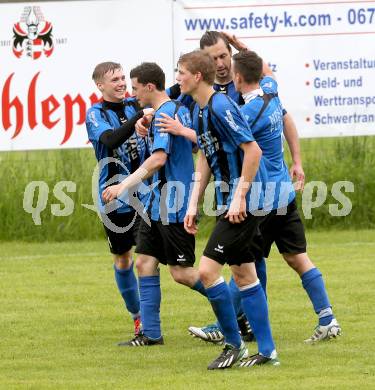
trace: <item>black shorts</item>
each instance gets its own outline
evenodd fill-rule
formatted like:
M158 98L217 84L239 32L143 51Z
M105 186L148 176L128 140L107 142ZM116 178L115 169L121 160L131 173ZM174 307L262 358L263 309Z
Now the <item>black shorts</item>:
M136 248L136 253L152 256L158 259L159 262L165 265L179 265L185 267L190 267L194 265L195 259L195 237L185 231L183 223L171 223L167 225L163 225L161 221L155 221L151 220L151 227L142 219L139 226L138 240Z
M126 231L122 232L117 232L112 229L111 226L105 223L105 220L103 220L103 224L107 237L111 253L118 255L121 255L130 250L133 246L137 244L137 239L138 229L141 217L133 211L125 213L118 213L114 212L106 214L110 221L119 228L125 228L129 226L131 227ZM102 214L102 220L104 217Z
M287 206L287 211L285 215L278 215L276 210L274 210L265 217L261 224L260 228L263 241L263 248L264 256L268 258L272 244L275 242L280 253L291 254L306 253L306 240L304 228L301 218L300 218L295 200L294 200Z
M218 262L223 265L226 263L229 265L239 265L246 263L252 262L262 257L261 244L259 240L260 231L259 226L264 217L262 216L255 216L248 212L246 220L239 224L232 224L222 215L217 222L204 250L203 255Z

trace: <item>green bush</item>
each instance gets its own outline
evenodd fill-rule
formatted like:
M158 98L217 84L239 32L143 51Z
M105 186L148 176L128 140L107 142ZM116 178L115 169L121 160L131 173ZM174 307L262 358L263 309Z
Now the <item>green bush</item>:
M94 239L103 238L103 229L96 213L82 206L82 204L93 204L91 189L92 176L96 163L93 149L16 152L0 152L1 179L0 218L0 240L55 241ZM312 229L354 229L373 228L375 224L375 172L373 168L375 157L375 137L349 137L345 138L301 139L301 148L307 182L321 181L327 184L328 196L323 206L312 210L312 219L305 219L306 227ZM35 225L31 214L24 211L23 202L25 187L32 181L44 181L49 187L48 201L45 208L41 213L41 225ZM345 180L354 182L354 192L345 194L350 198L353 205L351 213L345 217L333 217L328 213L329 203L339 203L330 195L333 183ZM74 211L69 217L55 216L51 213L51 204L62 204L53 194L54 186L61 181L71 181L76 183L76 191L68 194L74 201ZM200 231L208 234L214 223L212 218L203 217L200 226ZM37 200L37 191L34 198L34 206ZM301 194L297 198L301 204Z

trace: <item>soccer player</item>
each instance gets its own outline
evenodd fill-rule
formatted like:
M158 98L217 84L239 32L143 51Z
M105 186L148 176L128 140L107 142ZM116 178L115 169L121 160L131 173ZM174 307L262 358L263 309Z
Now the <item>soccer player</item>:
M226 94L241 105L244 103L241 93L236 90L233 78L233 70L231 58L232 54L232 46L239 51L248 51L247 47L233 35L216 31L208 31L201 37L200 44L200 48L210 54L215 61L216 69L214 88L218 92ZM293 180L296 180L295 184L295 188L301 190L303 189L305 175L303 171L297 130L293 120L290 114L283 110L284 135L287 141L291 154L293 163L290 169L290 173ZM242 336L245 341L254 341L254 336L248 322L241 309L236 286L232 277L229 285ZM217 343L222 342L223 336L216 323L202 327L190 326L189 331L194 337L198 337L206 341ZM174 121L170 118L164 117L161 123L164 127L162 131L166 131L176 135L182 135L194 141L195 134L188 129L182 127L177 121ZM257 273L262 286L266 293L267 276L265 259L261 257L256 260L256 264ZM185 96L182 101L186 101Z
M310 343L332 338L340 335L341 329L334 316L321 273L311 261L306 252L306 241L303 224L299 215L295 200L295 193L283 155L283 109L278 94L277 82L274 78L271 70L266 71L266 77L261 78L264 71L264 64L261 58L253 51L241 51L233 56L234 80L236 88L243 96L245 103L241 110L252 130L253 135L260 147L267 162L267 167L270 195L272 212L267 215L261 226L261 231L264 242L264 256L268 257L272 243L275 242L279 251L289 266L297 272L308 295L315 311L318 316L318 324L312 336L304 341Z
M196 219L199 199L203 196L212 172L215 180L219 184L216 188L216 204L218 209L224 210L210 236L199 265L199 274L211 304L225 336L225 346L222 353L209 365L207 369L222 369L230 367L248 355L247 349L240 336L235 314L228 287L221 275L222 266L227 263L241 292L242 306L250 322L258 344L259 351L249 359L253 365L269 364L278 365L277 355L270 328L266 298L257 276L254 264L255 239L261 218L253 215L262 204L262 184L266 178L264 168L258 171L261 151L254 139L236 103L223 94L217 93L213 88L215 73L215 63L211 56L201 50L181 55L178 65L178 80L182 93L191 95L196 103L192 111L192 125L197 134L197 140L200 151L196 168L194 186L184 223L186 231L194 235L197 231Z
M150 106L155 109L155 114L149 127L148 138L150 155L138 169L121 183L107 188L102 195L105 202L109 202L119 197L123 192L136 185L146 178L152 177L152 191L146 206L150 221L149 225L143 218L140 224L136 251L138 255L136 264L139 278L140 302L143 331L133 339L122 344L126 346L147 346L164 344L160 322L160 308L161 296L159 271L158 267L160 263L168 265L171 274L175 281L190 287L205 296L205 290L199 278L198 270L193 267L195 260L194 248L195 244L194 236L187 233L183 226L194 168L192 154L192 143L183 137L176 137L165 133L161 133L155 125L161 117L161 113L165 113L171 117L177 116L180 122L186 126L191 126L189 110L180 103L171 100L165 92L165 75L161 68L155 63L144 63L131 70L130 74L134 95L141 106Z
M244 43L240 41L233 35L227 33L215 31L208 31L201 37L200 44L200 48L208 53L214 58L216 66L216 71L214 89L219 92L227 94L240 105L245 104L241 94L236 90L233 79L233 74L231 58L232 56L232 46L239 51L249 50ZM302 166L298 137L298 133L293 119L289 113L284 109L283 114L284 130L284 134L290 150L292 159L292 165L290 169L290 173L294 181L295 178L297 188L302 190L305 176Z
M241 109L251 128L255 139L258 143L267 161L268 180L271 185L268 193L272 202L270 206L272 211L261 224L261 230L264 242L264 256L268 257L273 241L275 242L281 254L289 266L297 272L318 316L318 324L312 336L304 341L312 343L341 335L341 328L333 314L326 290L321 272L314 266L306 252L306 241L303 224L298 213L291 179L284 160L282 140L283 128L283 109L278 94L277 83L271 70L256 53L249 51L241 51L233 56L234 81L236 88L242 95L246 103ZM224 338L218 326L213 325L205 328L192 327L196 335L206 341L220 341ZM166 117L163 123L167 130L173 128L172 133L188 134L193 141L192 132ZM232 298L239 295L231 282Z
M114 275L117 286L126 306L134 321L134 331L135 335L139 334L141 327L138 285L133 269L133 264L131 248L136 242L138 220L134 220L136 216L135 211L129 204L124 203L119 205L116 210L109 211L102 202L101 194L109 180L118 180L121 175L125 176L130 172L135 171L144 159L145 143L143 139L138 137L134 130L135 122L144 115L153 113L152 109L141 110L134 98L125 98L126 88L125 76L121 65L113 62L105 62L97 65L94 70L92 77L97 87L102 94L103 101L94 105L87 111L86 120L86 126L89 138L94 148L96 157L101 166L99 178L99 189L98 204L109 245L110 250L114 258Z

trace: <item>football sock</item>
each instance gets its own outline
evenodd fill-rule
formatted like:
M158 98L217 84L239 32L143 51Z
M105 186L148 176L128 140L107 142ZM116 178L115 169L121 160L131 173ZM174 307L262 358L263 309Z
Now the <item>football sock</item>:
M206 289L205 289L203 284L199 278L198 281L190 288L198 292L204 296L207 297Z
M243 312L241 305L241 298L240 291L237 285L234 280L233 275L228 283L233 304L237 317L242 316ZM267 300L266 288L267 284L266 263L265 257L255 262L256 271L261 285L264 291Z
M251 285L242 287L240 289L243 309L249 322L255 336L258 346L259 353L267 357L269 357L275 349L274 341L273 340L269 319L267 301L262 287L259 281Z
M154 276L145 276L139 277L140 301L141 316L142 322L143 333L151 339L158 339L161 337L160 314L161 293L160 284L160 275Z
M266 262L265 258L261 258L260 260L256 260L255 262L255 266L258 278L263 289L265 294L267 300L267 294L266 290L267 286L267 277L266 266Z
M225 337L225 341L235 347L239 348L241 344L241 340L237 323L236 317L232 303L230 295L229 289L223 278L220 278L220 282L213 285L213 286L206 288L207 296L211 304L215 314L218 320L223 333Z
M134 273L133 268L133 262L128 269L118 269L114 264L114 273L117 286L120 293L125 303L127 309L131 314L133 318L139 316L140 306L138 286L137 280Z
M322 275L320 271L316 268L313 268L308 271L304 273L301 277L303 287L306 291L314 307L314 311L318 314L319 318L319 325L328 325L332 320L334 318L329 300L325 287Z
M232 301L233 306L237 317L244 313L243 312L241 305L241 299L240 290L239 290L237 285L234 280L233 276L231 276L230 280L228 285Z

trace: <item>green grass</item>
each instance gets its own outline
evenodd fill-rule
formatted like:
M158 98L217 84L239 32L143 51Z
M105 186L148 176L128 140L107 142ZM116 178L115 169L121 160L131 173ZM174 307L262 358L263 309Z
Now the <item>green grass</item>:
M111 258L104 240L79 242L41 243L10 242L1 244L0 265L1 292L0 297L0 389L7 389L202 389L346 389L375 388L375 344L372 337L375 333L374 294L374 231L336 232L317 232L308 234L310 256L323 273L335 313L342 326L344 335L339 339L313 346L303 344L302 340L311 335L316 322L315 316L298 278L282 261L276 251L272 252L268 262L270 311L274 335L282 365L278 367L259 367L252 370L235 368L221 372L208 372L205 367L219 352L219 347L201 342L187 335L187 326L211 323L213 316L206 300L190 290L173 282L166 269L162 266L162 306L161 313L165 344L159 347L131 349L117 347L115 342L131 337L132 323L125 313L113 281ZM201 253L204 242L198 239L197 254ZM250 352L256 352L255 344L249 344Z

